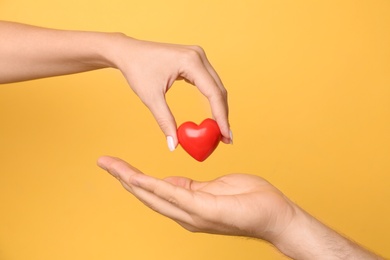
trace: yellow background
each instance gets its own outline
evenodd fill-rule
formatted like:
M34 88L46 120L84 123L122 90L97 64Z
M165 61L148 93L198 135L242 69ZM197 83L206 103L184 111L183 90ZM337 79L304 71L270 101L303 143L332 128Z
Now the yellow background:
M182 175L201 180L207 180L230 172L244 172L263 176L309 212L342 233L382 255L390 256L390 38L390 1L279 1L245 0L241 1L115 0L108 1L76 0L59 1L45 0L1 0L0 5L0 19L33 24L52 28L103 31L119 31L138 38L154 41L202 45L229 92L230 118L235 142L233 146L221 144L212 156L203 163L196 162L180 148L171 154L167 149L164 137L150 113L132 92L119 72L114 70L104 70L75 75L0 86L0 260L125 259L286 259L271 246L264 242L248 239L191 233L147 208L125 191L116 180L96 166L97 157L108 154L121 157L145 172L158 177ZM179 124L188 120L199 122L210 115L208 103L194 87L178 81L166 96Z

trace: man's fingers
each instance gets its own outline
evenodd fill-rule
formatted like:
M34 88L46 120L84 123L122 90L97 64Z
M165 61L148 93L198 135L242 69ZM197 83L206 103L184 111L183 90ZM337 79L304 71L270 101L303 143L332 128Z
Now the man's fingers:
M126 185L131 185L132 194L144 204L148 207L157 212L167 217L172 219L177 222L187 223L191 223L191 218L188 213L175 205L158 196L157 195L134 185L126 183Z
M174 176L170 177L164 178L164 181L168 182L174 185L174 186L178 186L191 191L197 191L202 188L208 184L208 182L201 182L197 181L184 177L177 176Z
M147 206L153 210L178 222L185 223L189 223L191 219L188 214L183 210L179 208L175 205L164 199L146 190L139 187L133 185L134 181L133 180L134 176L141 175L145 175L137 169L132 166L121 159L107 156L99 158L98 165L102 168L106 170L120 181L122 185L138 199ZM155 178L149 177L153 179Z
M126 162L118 158L107 156L103 156L99 158L97 163L99 167L100 167L108 172L113 176L118 179L125 180L127 180L136 174L142 174L140 171Z
M202 202L201 204L199 198L197 198L200 194L182 187L174 185L172 179L168 181L153 178L149 176L145 175L138 175L132 178L133 185L137 186L147 191L152 193L170 203L183 210L189 214L197 214L203 210L201 205L205 206L203 203L211 198L202 197L203 204ZM202 193L203 196L213 196L210 194ZM193 185L200 185L202 184L196 183Z

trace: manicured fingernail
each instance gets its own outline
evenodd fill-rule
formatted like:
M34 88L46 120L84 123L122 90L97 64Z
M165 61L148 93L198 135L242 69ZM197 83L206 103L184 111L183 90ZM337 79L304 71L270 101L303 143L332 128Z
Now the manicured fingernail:
M175 150L175 148L174 141L172 136L167 136L167 143L168 147L171 152Z
M230 144L233 144L233 134L231 130L229 131L230 137Z

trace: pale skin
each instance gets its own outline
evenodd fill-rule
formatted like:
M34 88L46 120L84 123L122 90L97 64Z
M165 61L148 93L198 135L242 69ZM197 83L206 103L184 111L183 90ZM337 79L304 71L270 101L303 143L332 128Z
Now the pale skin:
M175 81L183 79L195 86L209 101L212 113L220 128L224 143L232 143L228 117L227 93L219 77L200 47L149 42L135 39L120 33L87 32L56 30L10 22L0 21L0 84L16 82L77 73L106 68L112 68L120 70L133 90L150 110L167 138L169 150L173 150L178 144L176 133L176 122L165 100L165 95ZM174 220L189 231L258 238L269 242L286 255L295 259L382 259L359 245L349 240L323 224L291 201L267 181L258 176L246 174L230 174L209 182L197 182L184 177L171 177L161 180L144 174L121 159L106 156L99 159L98 165L118 179L125 188L147 206L159 213Z
M204 51L198 46L192 46L158 43L138 40L119 33L86 32L57 30L4 21L0 21L0 84L71 74L106 68L114 68L120 70L133 90L152 113L161 129L167 138L169 150L174 150L178 143L176 132L177 125L165 99L165 95L176 80L184 80L197 87L202 94L209 100L212 114L219 126L223 136L222 141L226 143L232 143L228 117L228 110L227 93L218 75L208 60Z

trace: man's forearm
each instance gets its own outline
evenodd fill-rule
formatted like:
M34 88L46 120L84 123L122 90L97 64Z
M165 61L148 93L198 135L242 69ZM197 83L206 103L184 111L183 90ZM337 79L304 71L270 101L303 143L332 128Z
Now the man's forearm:
M0 21L0 83L7 83L34 79L46 77L71 74L113 66L107 57L109 50L109 43L119 35L114 34L94 32L68 31L48 29L10 22Z
M325 225L298 207L297 208L297 214L294 220L290 224L288 228L278 239L274 244L282 253L294 259L304 260L307 259L341 259L345 260L350 259L383 259L343 236Z

